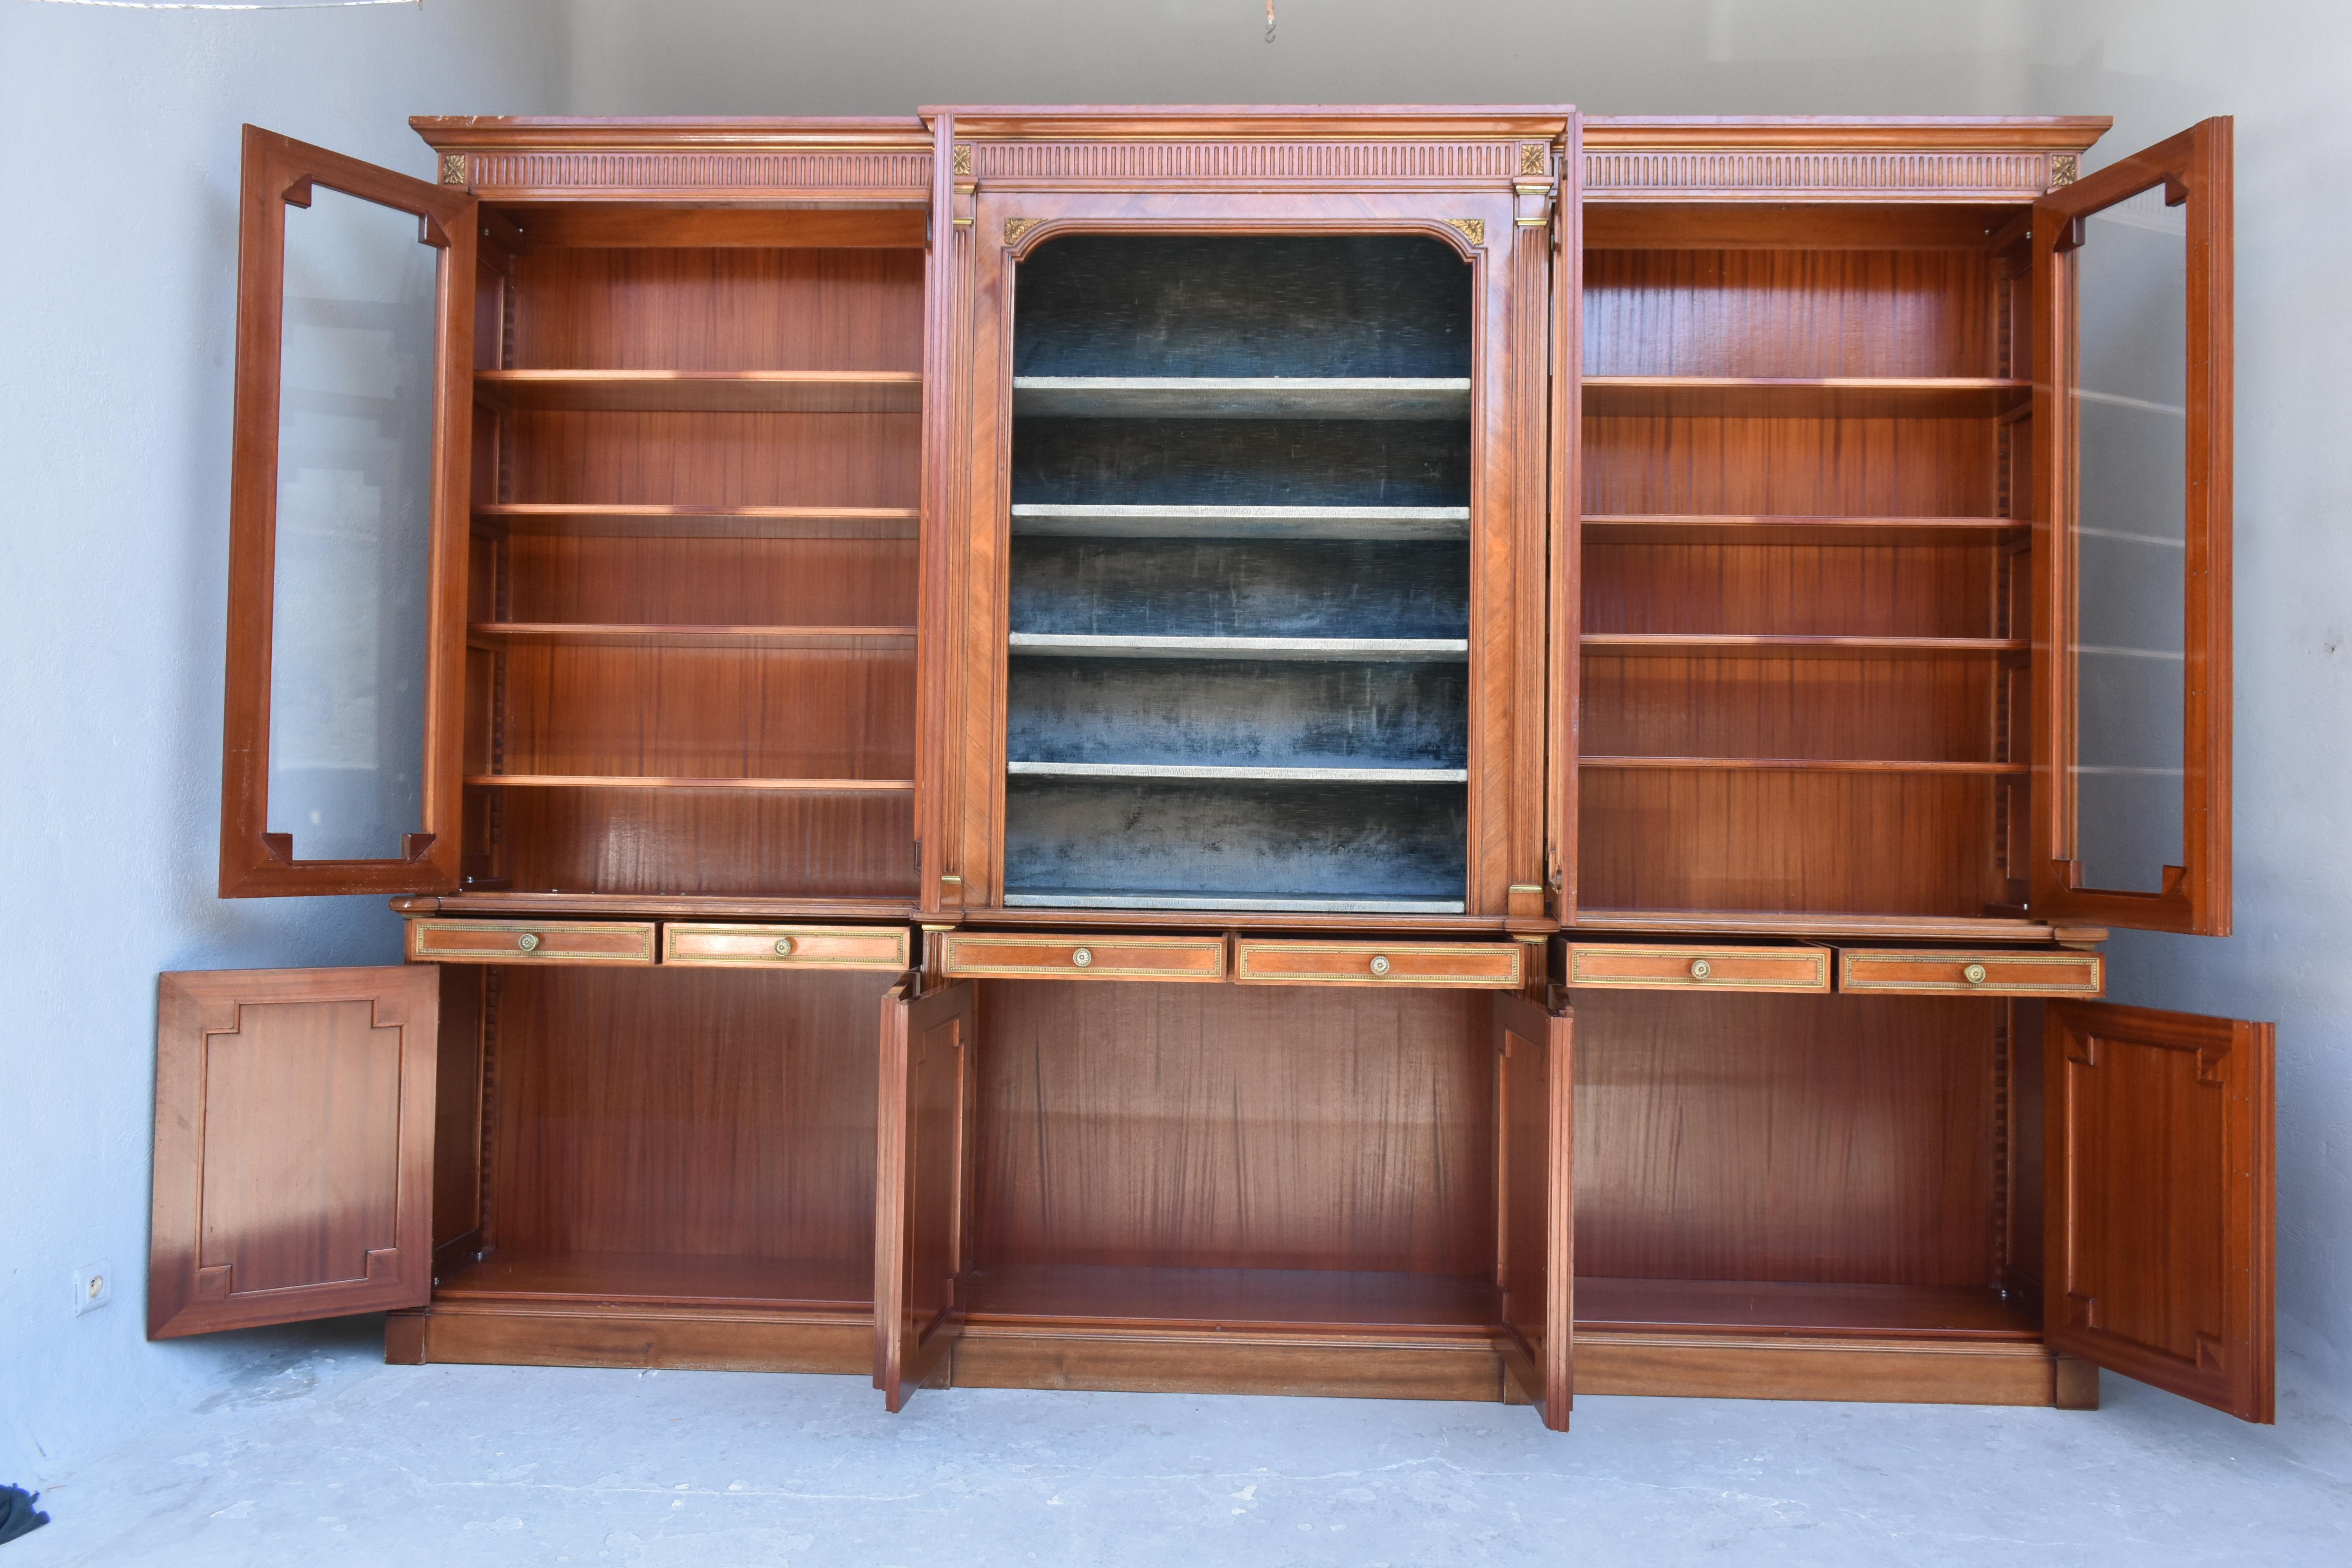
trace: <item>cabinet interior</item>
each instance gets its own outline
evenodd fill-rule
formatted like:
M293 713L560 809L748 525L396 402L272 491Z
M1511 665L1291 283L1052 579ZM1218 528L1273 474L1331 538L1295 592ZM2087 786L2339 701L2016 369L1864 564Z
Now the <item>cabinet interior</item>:
M465 871L469 890L770 899L910 899L923 251L896 214L826 215L866 223L711 225L709 214L655 212L585 227L563 210L496 213L478 289L474 516L469 580Z
M1074 236L1046 241L1018 265L1013 339L1003 898L1008 906L1461 913L1466 879L1472 271L1450 247L1420 236Z
M1597 221L1585 255L1580 894L1587 910L1980 917L2022 905L2029 763L2031 353L2022 246L1992 240L2011 213L1959 213L1932 227L1916 214L1789 209L1718 217L1670 207Z

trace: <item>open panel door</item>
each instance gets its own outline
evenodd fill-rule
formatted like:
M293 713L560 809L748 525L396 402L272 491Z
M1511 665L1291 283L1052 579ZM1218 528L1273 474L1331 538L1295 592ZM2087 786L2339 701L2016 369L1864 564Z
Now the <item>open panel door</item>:
M433 1171L439 969L415 967L163 973L160 984L148 1333L152 1339L425 1305L431 1289Z
M2228 934L2231 920L2232 122L2218 118L2049 195L2034 205L2034 434L2037 730L2032 909L2036 917L2203 934Z
M1496 1339L1507 1373L1551 1430L1568 1430L1572 1399L1573 1247L1573 1088L1572 1017L1513 994L1494 995L1492 1033L1497 1055L1497 1280L1500 1310Z
M248 126L244 142L219 891L223 897L453 891L458 884L462 691L477 203L463 187L436 186Z
M971 1263L971 1083L975 1013L973 984L963 980L919 995L919 977L911 973L882 999L876 1266L876 1383L892 1413L902 1409L914 1390L939 1374L963 1323Z
M2046 1010L2046 1337L2053 1349L2265 1425L2273 1418L2273 1028L2269 1025L2094 1003L2056 1002Z

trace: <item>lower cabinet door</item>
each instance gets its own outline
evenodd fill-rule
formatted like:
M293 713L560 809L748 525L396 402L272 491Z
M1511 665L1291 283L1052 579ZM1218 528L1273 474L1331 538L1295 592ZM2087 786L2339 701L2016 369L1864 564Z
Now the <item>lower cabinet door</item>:
M910 973L882 1000L877 1173L875 1382L891 1412L901 1410L914 1391L938 1373L963 1326L971 1266L971 1203L973 1112L974 986L962 980L918 995L919 978Z
M1492 1036L1496 1053L1498 1320L1495 1340L1508 1375L1551 1430L1568 1430L1572 1394L1573 1258L1573 1090L1572 1015L1550 1012L1523 996L1498 994L1492 998Z
M440 971L423 966L165 973L160 977L148 1333L162 1338L424 1305L431 1289L432 1165Z
M2264 1425L2273 1417L2273 1272L2274 1102L2273 1026L2104 1004L2057 1002L2044 1015L2047 1269L2044 1332L2053 1349Z

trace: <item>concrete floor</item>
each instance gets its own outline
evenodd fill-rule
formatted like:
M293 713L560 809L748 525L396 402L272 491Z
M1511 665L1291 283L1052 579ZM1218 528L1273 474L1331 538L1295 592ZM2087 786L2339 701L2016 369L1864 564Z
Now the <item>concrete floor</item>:
M270 1566L608 1563L869 1568L1013 1563L1348 1564L1785 1563L1827 1564L2352 1563L2352 1427L2290 1394L2277 1428L2253 1428L2111 1375L2101 1412L1591 1398L1579 1403L1572 1435L1545 1434L1526 1409L1448 1404L929 1390L893 1418L863 1378L385 1365L371 1322L245 1335L250 1360L231 1387L47 1484L53 1524L0 1550L0 1568L55 1563Z

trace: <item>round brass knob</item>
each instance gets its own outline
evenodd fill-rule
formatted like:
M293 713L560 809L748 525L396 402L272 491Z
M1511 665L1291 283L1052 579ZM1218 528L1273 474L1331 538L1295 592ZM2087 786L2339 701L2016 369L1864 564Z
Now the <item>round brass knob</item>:
M791 937L778 937L773 943L774 951L779 957L789 957L794 951L794 942Z
M1095 958L1089 948L1080 947L1073 951L1071 961L1075 966L1082 968L1090 966Z
M529 952L536 951L541 944L541 938L536 933L525 932L517 937L517 947L520 952Z
M1962 972L1962 975L1965 981L1971 984L1979 984L1984 983L1988 977L1988 972L1984 964L1972 963L1965 966Z
M1710 962L1703 957L1693 961L1690 965L1689 972L1692 977L1696 980L1705 980L1711 974L1711 966Z
M1371 974L1380 977L1384 977L1390 973L1391 969L1391 961L1384 955L1376 955L1370 960L1370 968Z

